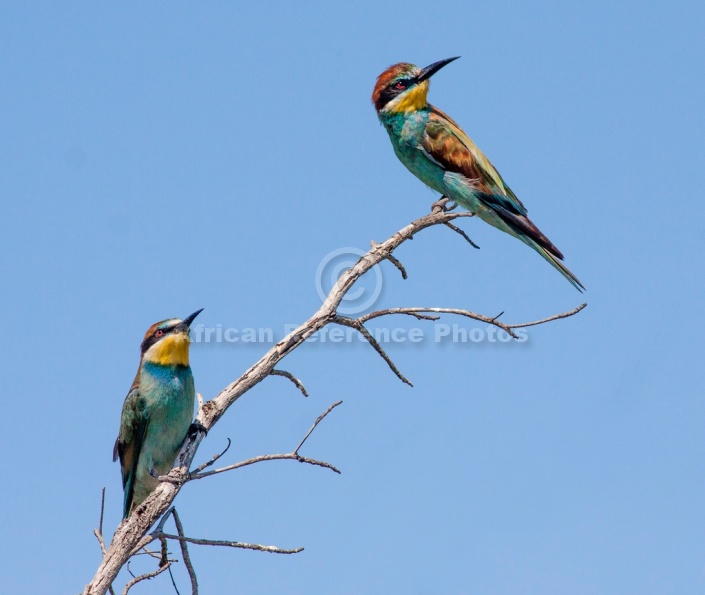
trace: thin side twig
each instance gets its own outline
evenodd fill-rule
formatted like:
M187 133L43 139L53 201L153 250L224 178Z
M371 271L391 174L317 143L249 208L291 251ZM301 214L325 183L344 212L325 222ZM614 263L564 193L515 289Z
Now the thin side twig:
M161 547L160 552L160 557L159 566L161 567L167 564L168 560L168 547L166 539L162 538L160 540Z
M505 312L501 312L492 318L467 310L448 308L413 307L407 308L389 308L372 312L359 317L356 321L361 324L383 316L394 315L411 315L421 319L424 313L452 314L461 316L480 321L497 327L505 331L513 338L519 338L513 331L513 329L539 325L556 320L570 317L575 315L588 305L585 303L572 310L562 313L540 320L528 323L523 323L513 324L503 323L498 320ZM427 319L434 320L440 318L428 316Z
M103 533L104 506L105 502L105 487L103 487L101 497L101 504L100 511L99 524L97 529L94 529L94 534L98 540L101 552L104 559L107 553L102 533Z
M157 560L161 559L161 554L160 552L150 551L147 547L143 547L140 551L134 554L133 556L141 556L139 555L148 556L157 559Z
M324 461L313 459L294 453L284 453L282 454L276 454L260 455L225 467L202 473L197 474L191 477L192 480L197 480L217 474L245 467L251 465L267 461L282 460L295 460L299 462L322 467L332 470L336 473L341 474L341 471L331 464Z
M101 505L99 523L99 531L102 536L103 528L104 513L105 497L105 487L102 488L101 497Z
M511 326L512 329L518 328L522 328L539 325L556 320L565 318L570 317L576 314L582 310L587 307L587 303L584 303L570 311L551 316L537 321L527 323L513 324Z
M283 370L273 369L269 374L273 376L280 376L284 377L288 379L300 390L304 397L308 397L309 396L302 382L297 378L290 373Z
M298 454L298 452L303 445L322 420L335 408L343 403L342 399L330 405L326 411L319 416L310 428L293 452L294 454Z
M280 554L297 554L305 549L302 547L291 549L285 549L274 546L271 546L234 541L200 539L170 534L162 533L157 537L200 545L218 546L229 547Z
M176 584L175 578L174 576L171 568L168 569L168 570L172 585L176 594L176 595L180 595L180 592Z
M445 222L444 225L448 227L455 232L463 237L470 245L476 249L480 249L480 247L476 244L473 241L467 234L467 233L460 228L453 224L449 222Z
M192 595L198 595L198 583L196 574L188 551L187 542L183 540L179 540L180 546L181 548L183 561L187 569L191 583L192 591ZM172 512L178 536L184 538L184 533L183 526L175 508L172 508Z
M512 330L515 326L502 323L493 318L478 314L468 310L449 308L412 307L408 308L391 308L372 312L362 316L358 320L361 324L370 320L384 316L390 315L405 314L417 315L421 313L453 314L484 322L488 324L493 325L505 331L514 338L519 338Z
M189 479L191 479L192 475L196 474L200 472L204 469L212 465L228 451L232 443L230 438L227 438L228 443L223 451L214 455L211 459L206 462L202 464L193 471L189 473Z
M198 472L192 473L189 479L194 480L201 479L213 475L237 469L261 462L277 460L294 460L303 463L326 468L340 474L340 470L331 464L323 461L302 456L298 452L303 445L312 433L321 422L331 411L343 402L339 401L329 406L327 410L318 417L312 425L294 450L290 453L261 455L233 464L217 469L205 472ZM163 524L160 523L160 532Z
M168 569L173 564L174 560L169 560L165 565L152 572L141 575L134 578L127 583L121 595L126 595L133 586L141 581L150 579L155 577Z
M400 272L403 279L406 280L408 277L407 272L405 268L401 262L395 257L390 253L386 259L395 266Z
M337 315L332 318L335 323L352 328L358 331L384 360L395 375L404 383L412 387L413 385L399 370L377 341L369 332L361 321L363 317L357 319L353 319L343 316Z

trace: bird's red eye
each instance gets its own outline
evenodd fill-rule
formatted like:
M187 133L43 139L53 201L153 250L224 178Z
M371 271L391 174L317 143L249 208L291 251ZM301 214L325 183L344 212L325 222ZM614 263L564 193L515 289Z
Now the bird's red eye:
M396 83L395 88L399 90L403 90L405 87L404 83L400 81Z
M164 331L162 330L158 330L155 332L155 336L158 337L162 337L164 335Z

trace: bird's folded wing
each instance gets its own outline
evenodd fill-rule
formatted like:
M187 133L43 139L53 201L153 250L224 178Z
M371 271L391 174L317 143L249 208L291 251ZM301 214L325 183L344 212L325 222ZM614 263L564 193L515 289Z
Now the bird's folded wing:
M432 106L421 147L430 157L447 171L463 174L479 193L493 196L507 211L526 216L527 210L506 184L498 172L475 144L451 118L439 109Z
M139 458L148 424L145 408L144 400L140 394L137 381L129 392L123 405L119 435L116 441L113 453L113 461L120 457L123 487L125 491L125 500L131 502L132 499L133 484Z
M495 212L518 236L527 238L545 249L558 259L562 261L563 255L537 227L528 218L526 208L505 183L500 175L490 162L473 142L451 118L433 106L426 127L426 133L422 141L422 149L429 154L431 158L447 171L458 173L467 178L475 193L475 198L481 201Z

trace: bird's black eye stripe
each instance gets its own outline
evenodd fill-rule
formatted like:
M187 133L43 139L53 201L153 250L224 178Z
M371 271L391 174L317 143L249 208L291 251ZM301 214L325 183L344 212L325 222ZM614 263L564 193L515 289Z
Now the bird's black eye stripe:
M412 77L404 77L392 81L387 86L383 88L379 98L376 103L376 107L379 111L388 103L397 96L404 92L415 84L416 80Z
M141 346L141 353L145 353L149 348L163 337L174 329L177 325L173 325L165 328L158 328L147 338L143 342Z

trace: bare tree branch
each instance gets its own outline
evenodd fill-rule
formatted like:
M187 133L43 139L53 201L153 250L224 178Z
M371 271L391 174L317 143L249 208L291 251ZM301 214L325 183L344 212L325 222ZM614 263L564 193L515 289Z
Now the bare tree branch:
M172 585L176 594L176 595L180 595L180 592L176 584L175 578L172 571L172 570L171 566L168 570Z
M144 547L138 552L134 554L133 553L133 557L140 556L148 556L155 559L160 560L162 557L161 552L152 551L147 548L148 547Z
M405 268L399 260L390 253L387 257L387 260L395 266L401 273L402 279L406 280L408 277L408 275ZM380 245L373 240L371 242L371 246L373 249Z
M103 529L104 511L105 497L105 487L103 487L101 493L101 507L100 512L99 525L98 529L101 535L102 535Z
M285 549L274 546L270 546L243 542L218 540L202 539L193 538L182 536L163 533L159 533L156 537L175 540L181 542L185 542L198 545L221 546L252 550L280 554L297 554L305 549L302 547L291 549Z
M283 454L274 454L262 455L245 460L225 467L194 475L191 479L198 480L213 475L245 467L254 464L267 461L282 460L295 460L299 462L327 468L339 474L342 472L329 463L301 456L295 453L285 453Z
M570 311L551 316L534 322L524 323L509 325L512 329L518 328L522 328L539 325L556 320L565 318L570 317L576 314L582 310L587 307L587 303L584 303Z
M101 497L101 504L99 522L98 528L94 530L94 534L98 540L103 558L105 558L106 554L106 550L104 541L102 533L103 529L104 508L105 498L105 487L103 487Z
M170 515L171 515L175 508L171 506L162 517L156 527L153 533L159 533L163 532L163 529Z
M181 548L183 561L188 571L192 589L192 595L198 595L198 583L196 574L190 558L186 541L179 540ZM172 513L177 531L178 536L182 538L184 537L184 532L182 523L175 508L172 508Z
M232 443L230 439L231 438L227 438L228 443L223 451L215 455L208 461L197 467L194 471L190 472L189 477L190 479L195 474L197 474L206 468L212 465L228 451Z
M470 245L476 249L480 249L480 247L476 244L473 241L464 231L450 222L447 222L443 224L448 227L455 232L463 237Z
M134 578L127 583L121 595L127 595L128 591L136 584L144 580L147 580L155 577L163 572L169 568L172 564L174 560L170 560L163 566L154 571L149 573L143 574Z
M165 538L161 538L160 541L161 542L160 559L159 566L162 567L168 563L168 549L167 542Z
M492 318L466 310L449 308L433 308L423 307L401 308L391 308L372 312L355 319L345 317L338 315L334 317L333 322L353 328L362 334L388 365L398 378L408 385L413 386L411 382L402 374L381 346L366 328L363 323L383 316L400 314L413 316L420 320L438 320L440 316L430 316L424 313L452 314L474 319L497 327L505 331L513 338L519 338L512 329L541 324L555 320L569 317L574 315L584 308L587 304L582 305L568 312L558 314L542 320L530 323L514 324L507 324L497 321L504 311Z
M286 371L280 370L272 370L269 375L277 376L281 376L289 379L302 393L304 397L308 397L308 394L304 386L299 379L295 377L290 373Z
M273 346L252 366L211 400L199 405L196 422L202 425L186 437L172 469L152 494L119 525L94 577L84 590L84 595L104 595L129 557L155 538L146 534L157 519L166 512L184 483L190 479L189 469L204 436L239 398L271 374L279 362L312 335L332 322L341 323L336 313L341 300L360 277L384 260L388 260L398 268L392 253L403 243L426 228L449 223L459 218L474 216L467 212L458 213L445 211L448 199L444 198L434 204L433 211L407 225L380 244L376 244L349 269L342 273L321 306L310 318ZM373 338L372 345L402 381L411 384L398 370ZM439 312L439 309L419 308L415 309L400 309L402 313L418 316L428 312ZM335 469L329 464L290 455L273 455L279 458L290 458ZM359 326L358 330L370 341L371 335L364 328L362 321L355 321ZM501 323L476 314L476 318L502 328ZM456 313L467 316L467 310L453 312L448 308L447 313ZM540 324L562 316L528 324Z
M213 475L240 468L265 461L280 460L295 460L300 462L330 469L339 474L341 473L338 469L329 463L302 456L298 452L308 438L322 420L336 407L343 403L339 401L330 406L324 413L320 415L309 429L306 434L295 449L291 453L262 455L218 469L202 473L198 472L192 473L190 479L201 479Z
M450 314L466 317L493 325L508 332L513 338L518 338L512 331L512 327L502 323L493 318L478 314L467 310L451 308L421 307L407 307L405 308L391 308L375 311L362 316L357 320L362 323L384 316L400 314L415 315L419 315L425 313Z
M353 319L343 316L337 315L333 318L333 322L356 329L359 333L363 335L368 342L385 361L396 376L403 382L408 385L413 387L413 385L399 370L375 338L372 336L359 319Z
M535 322L515 324L507 324L497 321L503 312L493 318L482 315L466 310L450 308L432 308L426 307L392 308L375 311L359 317L356 321L361 325L370 320L384 316L390 315L403 314L415 316L419 319L423 313L451 314L465 317L480 321L497 327L505 331L513 338L519 338L513 331L513 329L520 328L542 324L555 320L566 318L575 315L588 305L584 303L573 310L552 316ZM429 319L436 319L439 317L429 317Z
M319 416L303 438L293 452L294 454L298 454L298 452L303 445L318 425L333 409L342 404L343 400L336 402L329 406L327 410Z

